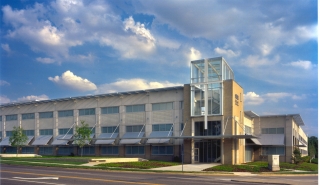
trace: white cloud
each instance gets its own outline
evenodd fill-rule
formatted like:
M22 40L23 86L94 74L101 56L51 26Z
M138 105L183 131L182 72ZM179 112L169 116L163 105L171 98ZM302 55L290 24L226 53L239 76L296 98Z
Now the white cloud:
M259 105L263 103L264 101L264 99L254 92L246 92L248 93L244 94L244 99L246 104L251 105Z
M188 52L188 57L189 61L197 60L201 59L201 52L193 47L191 47L190 50L189 54Z
M4 80L0 80L0 86L10 85L10 83Z
M294 103L293 108L298 108L298 106L299 105L295 104Z
M50 58L45 58L39 57L35 59L38 60L36 61L47 64L53 63L56 61L54 59Z
M271 102L276 103L280 101L278 100L283 100L286 98L290 98L294 100L301 100L306 98L307 97L305 94L301 95L300 96L295 94L283 92L272 93L268 93L260 95L259 95L254 92L246 92L248 93L244 94L245 103L249 105L259 105L265 102Z
M131 15L129 18L125 19L123 23L124 23L124 30L126 31L130 30L134 33L140 37L144 39L148 42L154 42L155 40L150 31L145 28L144 24L139 23L138 21L136 24L134 20Z
M6 51L7 53L11 53L11 50L8 44L1 44L2 49Z
M279 62L280 58L279 56L274 56L273 60L265 57L261 57L258 55L248 55L248 57L244 59L242 59L241 64L247 67L251 68L255 68L261 66L268 66L273 65Z
M282 92L278 92L280 93L267 93L263 95L264 98L270 100L274 102L278 102L280 98L281 99L282 99L286 97L291 97L292 95L293 94Z
M299 60L299 61L292 62L288 64L285 65L289 65L294 67L301 68L302 68L306 70L310 69L314 66L313 65L310 61L303 61Z
M174 86L178 86L182 85L182 84L167 82L169 81L162 82L152 81L148 81L144 79L139 78L136 78L132 79L119 79L118 81L108 84L103 84L98 87L97 94L104 93L123 92L127 91L142 90L158 88L170 87Z
M223 56L230 58L239 56L240 54L240 52L235 52L229 49L224 49L217 47L214 49L215 53L216 53Z
M24 96L20 98L17 99L18 102L24 102L31 101L35 101L48 100L49 98L48 96L43 94L43 95L38 96L32 95L28 96Z
M0 96L0 104L3 104L10 103L10 99L5 96Z
M97 86L93 83L88 80L75 75L70 71L68 70L61 75L61 77L57 76L53 77L49 77L48 79L58 85L75 90L80 91L92 91L97 89Z

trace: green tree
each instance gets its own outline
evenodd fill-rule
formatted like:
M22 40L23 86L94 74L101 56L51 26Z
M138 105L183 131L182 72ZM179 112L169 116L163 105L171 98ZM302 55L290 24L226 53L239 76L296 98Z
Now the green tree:
M27 143L28 138L26 134L25 135L24 131L22 127L15 127L14 125L13 129L12 134L9 138L9 142L11 146L16 147L17 147L17 156L18 154L18 153L20 146L25 145L26 141Z
M312 136L308 138L308 152L310 157L313 157L318 158L318 138L314 136Z
M293 160L295 164L297 164L303 161L302 160L302 159L300 150L297 148L295 148L293 152L292 160Z
M90 137L91 133L91 129L89 128L88 124L85 123L85 121L81 120L81 125L76 127L74 138L74 143L80 147L81 151L81 156L82 158L83 150L83 146L84 146L89 143L91 139Z

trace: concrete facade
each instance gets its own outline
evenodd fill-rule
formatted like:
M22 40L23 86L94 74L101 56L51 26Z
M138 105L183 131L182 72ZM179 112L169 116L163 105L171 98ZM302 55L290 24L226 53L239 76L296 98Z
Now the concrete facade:
M68 141L68 145L51 145L57 136L70 130L75 132L75 127L84 121L90 128L94 128L94 137L90 144L84 148L84 155L103 156L135 157L153 160L161 160L170 161L183 159L185 163L212 162L220 162L224 164L238 164L250 161L267 159L265 154L276 148L276 152L280 153L280 161L290 162L293 149L297 146L305 156L307 152L307 137L302 128L304 124L299 114L284 115L260 116L251 111L244 111L243 89L233 78L233 72L224 59L220 58L207 59L197 61L193 64L207 63L203 69L193 68L206 75L207 81L192 81L193 83L182 86L146 90L67 98L0 105L0 128L2 142L0 144L2 153L9 153L14 150L4 142L14 127L21 127L34 137L27 146L22 148L20 153L34 153L42 155L68 155L73 154L78 155L80 151L77 146L72 144L72 139ZM154 125L173 124L171 131L172 135L168 135L168 142L148 143L151 133L155 132ZM270 128L270 133L278 129L283 138L284 143L280 146L262 145L254 141L264 137L263 131ZM120 143L130 127L143 126L141 143L125 144ZM111 144L95 144L104 129L113 127L112 129L118 128L118 135ZM52 135L51 139L44 145L31 145L44 131L53 132L45 135ZM144 110L134 111L127 111L132 106L142 106ZM104 108L111 108L116 107L116 113L106 113ZM70 111L73 116L60 116L63 111ZM212 76L218 72L217 79L210 81L210 71ZM35 116L27 119L22 118L26 114L31 114ZM204 98L200 98L194 93L204 93ZM81 110L91 112L87 114L80 114ZM211 86L215 86L210 96L209 91ZM156 109L152 107L158 105L164 108ZM173 107L165 108L166 103ZM213 65L220 67L215 70ZM195 88L203 86L200 90ZM228 75L224 74L227 70ZM205 124L209 125L207 129Z

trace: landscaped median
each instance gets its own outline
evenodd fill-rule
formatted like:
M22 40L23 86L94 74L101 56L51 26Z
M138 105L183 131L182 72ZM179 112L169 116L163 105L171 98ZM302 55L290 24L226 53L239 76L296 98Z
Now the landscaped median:
M146 161L142 160L134 162L120 162L121 158L89 157L66 157L46 156L41 157L20 157L4 158L0 158L2 164L13 164L35 166L59 167L70 168L85 168L109 170L117 170L144 171L150 169L154 169L151 171L158 171L153 168L165 167L170 166L181 165L181 163L174 162L154 161ZM252 162L239 165L220 165L205 169L204 172L245 172L262 173L279 174L284 173L288 174L295 173L318 174L318 164L308 163L290 164L292 163L280 163L280 172L271 172L268 168L268 163L259 161L257 162ZM87 165L93 158L97 163L92 166ZM110 161L119 161L117 162L105 163L109 159L114 159Z
M308 163L305 162L297 164L287 163L280 163L280 171L276 172L272 172L272 171L268 169L268 162L265 162L260 161L256 162L251 162L239 165L220 165L209 168L203 171L214 171L235 172L257 172L255 173L262 172L283 173L289 173L293 172L297 173L297 170L299 170L298 173L309 173L313 174L314 173L318 173L318 164Z

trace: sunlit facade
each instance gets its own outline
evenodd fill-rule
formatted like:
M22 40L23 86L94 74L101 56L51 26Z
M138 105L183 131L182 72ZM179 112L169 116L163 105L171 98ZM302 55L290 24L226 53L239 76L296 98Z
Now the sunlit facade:
M80 150L74 141L75 127L83 121L87 123L92 132L91 139L83 149L83 154L89 156L138 157L153 160L178 161L182 160L186 163L211 163L234 164L258 160L265 160L267 155L274 154L279 154L282 162L291 160L292 151L298 147L305 156L307 152L307 137L302 128L304 124L299 114L260 116L251 111L244 111L243 89L234 79L234 73L223 57L213 58L191 61L191 69L190 84L172 87L116 93L38 101L5 104L0 106L0 141L1 153L15 153L16 149L10 145L9 140L14 127L22 127L29 140L20 148L19 153L33 153L43 155L78 155Z

